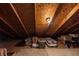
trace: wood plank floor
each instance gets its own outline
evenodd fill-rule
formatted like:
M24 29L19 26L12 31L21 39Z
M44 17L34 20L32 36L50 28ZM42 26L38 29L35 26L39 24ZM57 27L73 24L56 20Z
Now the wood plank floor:
M19 50L12 55L15 56L79 56L79 49L66 49L62 48L64 49L60 48L51 48L39 49L32 48L28 48L24 47L26 48L19 48Z

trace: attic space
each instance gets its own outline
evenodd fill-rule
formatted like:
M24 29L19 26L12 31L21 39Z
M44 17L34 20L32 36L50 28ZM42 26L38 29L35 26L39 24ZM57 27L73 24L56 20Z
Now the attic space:
M40 55L38 56L43 55L41 56L45 55L49 56L50 55L79 55L79 19L78 21L79 17L79 4L77 3L0 3L0 55L3 56L14 56L12 55L18 56L16 55L20 56L21 54L21 56L25 55L25 56L29 55L33 56L34 55Z

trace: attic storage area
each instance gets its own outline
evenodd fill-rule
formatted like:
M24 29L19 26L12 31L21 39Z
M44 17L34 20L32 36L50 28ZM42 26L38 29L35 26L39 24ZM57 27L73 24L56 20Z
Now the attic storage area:
M33 56L31 55L43 55L41 56L45 55L49 55L47 56L52 55L79 55L79 19L78 21L79 17L79 4L75 3L61 3L63 4L57 3L59 4L55 3L35 3L37 4L31 3L3 3L1 4L0 5L0 55L5 55L3 56L10 55L12 56L17 55L15 56L20 55L25 55L25 56L29 55Z

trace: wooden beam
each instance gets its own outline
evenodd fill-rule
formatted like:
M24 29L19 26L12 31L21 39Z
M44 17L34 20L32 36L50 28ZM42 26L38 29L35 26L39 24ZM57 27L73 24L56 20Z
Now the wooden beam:
M22 21L20 17L17 12L12 3L10 3L10 5L14 12L21 24L25 32L26 32L28 36L29 38L28 32L26 30L25 26Z
M78 23L79 25L79 21L74 24L70 26L62 32L62 33L66 32L70 29L77 25Z
M7 22L1 17L0 16L0 20L2 20L5 24L9 26L9 28L10 28L16 33L17 33L15 29Z
M79 9L79 4L77 4L72 10L66 17L67 18L64 18L62 22L61 22L59 26L56 30L57 31L64 23L68 21L71 16ZM75 25L77 24L75 24L70 27L73 27Z
M52 14L52 20L49 25L47 29L44 31L43 35L45 35L49 29L51 25L54 20L54 17L56 13L57 9L59 5L58 3L57 5L55 5L53 10L54 10Z
M42 36L45 35L45 34L48 30L51 22L53 21L53 17L54 17L56 11L59 4L48 4L50 3L43 4L37 3L39 4L35 4L35 14L36 28L36 32L38 36ZM45 19L50 18L50 20L48 21Z
M61 27L62 27L63 24L68 21L71 16L79 9L79 4L78 4L68 13L67 17L66 15L65 17L57 27L55 26L57 28L52 29L53 33L50 35L52 35Z
M70 32L72 33L78 30L79 30L79 28L77 28L72 31ZM79 24L78 23L78 25L79 25Z
M0 32L1 31L8 35L12 37L15 37L13 35L0 28Z
M78 28L72 32L70 33L79 33L79 28Z

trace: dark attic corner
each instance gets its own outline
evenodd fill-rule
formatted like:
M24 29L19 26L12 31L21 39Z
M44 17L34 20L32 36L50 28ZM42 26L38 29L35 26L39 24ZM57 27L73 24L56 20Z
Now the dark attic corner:
M79 4L77 3L0 3L0 56L78 56L79 54L79 19L78 21L79 17Z

